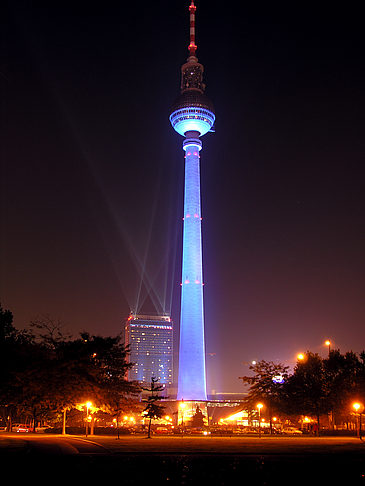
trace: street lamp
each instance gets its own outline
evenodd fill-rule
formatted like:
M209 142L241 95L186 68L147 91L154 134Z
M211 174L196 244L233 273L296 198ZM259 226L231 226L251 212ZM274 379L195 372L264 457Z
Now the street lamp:
M87 403L86 401L86 424L85 435L87 438L88 434L88 427L89 413L89 409L92 405L92 402L88 401Z
M354 402L352 406L355 411L355 413L358 413L359 415L358 425L357 432L357 436L358 436L360 440L362 440L361 421L361 417L362 413L364 410L364 405L358 402Z
M182 401L179 406L180 406L181 412L181 419L182 433L182 437L184 433L184 410L186 406L186 404Z
M303 361L305 357L306 356L302 353L300 353L297 355L297 359L300 361Z
M326 346L328 346L328 356L330 356L330 350L331 342L330 340L326 340L325 343Z
M259 438L261 438L261 409L263 408L263 404L262 403L258 403L256 406L258 410L259 414Z

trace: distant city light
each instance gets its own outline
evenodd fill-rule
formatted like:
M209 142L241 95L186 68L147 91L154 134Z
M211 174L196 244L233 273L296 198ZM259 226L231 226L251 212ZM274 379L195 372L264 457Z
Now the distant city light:
M284 383L284 377L280 374L275 376L272 378L272 380L274 383L278 383L279 384Z

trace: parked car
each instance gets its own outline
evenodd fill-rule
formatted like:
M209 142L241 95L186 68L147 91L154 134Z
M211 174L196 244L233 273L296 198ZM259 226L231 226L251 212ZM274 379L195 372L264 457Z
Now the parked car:
M27 433L32 431L30 427L26 425L20 424L22 425L18 425L15 429L15 432L22 433Z
M301 435L303 432L301 430L294 427L287 427L281 430L283 434L292 435Z
M204 427L193 427L191 428L187 428L186 432L189 434L194 435L209 435L211 434L210 430Z
M51 427L48 426L39 426L41 427L36 427L35 431L38 433L45 433L45 431Z
M155 434L168 434L172 431L167 427L157 426L154 430Z
M243 429L244 433L247 434L258 434L258 427L248 426L244 426Z

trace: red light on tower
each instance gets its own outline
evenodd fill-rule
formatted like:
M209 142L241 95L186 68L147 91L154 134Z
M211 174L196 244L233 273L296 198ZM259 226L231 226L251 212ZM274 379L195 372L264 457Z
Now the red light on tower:
M190 56L194 56L195 57L197 47L195 43L195 16L196 6L194 5L194 1L192 0L190 7L189 5L190 19L190 43L188 48Z

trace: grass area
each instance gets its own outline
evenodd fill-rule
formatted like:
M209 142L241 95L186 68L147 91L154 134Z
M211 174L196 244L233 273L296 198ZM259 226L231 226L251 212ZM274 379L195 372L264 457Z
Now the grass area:
M155 436L150 439L139 436L123 436L119 439L107 436L90 436L86 439L104 446L114 453L149 453L180 453L187 454L191 453L230 454L285 454L326 453L365 452L365 443L356 438L314 437L274 437L264 436L260 438L226 437L195 437ZM80 436L79 440L85 440L85 437Z

